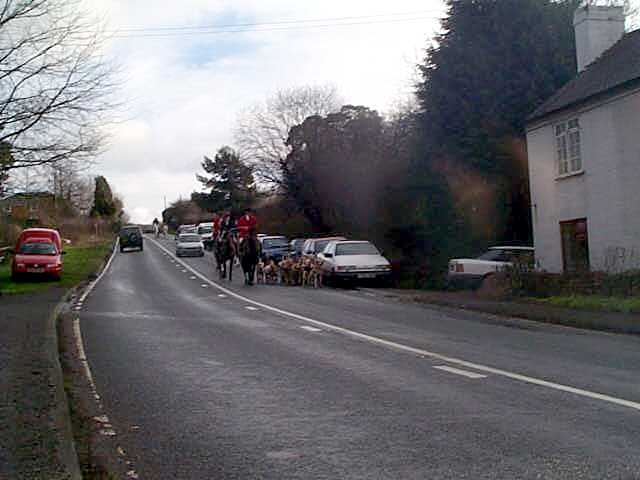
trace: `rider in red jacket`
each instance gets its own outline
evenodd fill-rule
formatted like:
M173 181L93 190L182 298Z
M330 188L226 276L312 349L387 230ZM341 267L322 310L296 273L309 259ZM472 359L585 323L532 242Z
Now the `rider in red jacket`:
M251 209L248 208L244 210L244 214L238 220L236 225L237 227L239 236L241 240L248 237L251 232L255 232L257 229L257 218Z

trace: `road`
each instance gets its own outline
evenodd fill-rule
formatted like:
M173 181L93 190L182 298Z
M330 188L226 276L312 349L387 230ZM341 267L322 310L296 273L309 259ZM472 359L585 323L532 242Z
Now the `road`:
M109 269L81 308L80 319L86 353L97 389L122 444L130 456L141 479L513 479L640 478L640 338L599 333L395 302L362 291L319 290L263 285L245 287L236 282L223 291L205 279L216 280L211 257L177 260L170 254L172 243L147 240L144 252L118 253Z

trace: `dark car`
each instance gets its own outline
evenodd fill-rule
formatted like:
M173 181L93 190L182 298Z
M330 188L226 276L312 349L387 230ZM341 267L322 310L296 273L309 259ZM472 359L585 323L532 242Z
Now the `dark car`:
M261 246L261 256L263 260L272 259L278 262L286 255L289 253L289 244L287 238L283 236L266 236L259 239Z
M123 252L127 248L136 248L142 251L143 249L143 235L142 231L140 227L136 225L128 225L123 227L122 227L119 233L120 251Z

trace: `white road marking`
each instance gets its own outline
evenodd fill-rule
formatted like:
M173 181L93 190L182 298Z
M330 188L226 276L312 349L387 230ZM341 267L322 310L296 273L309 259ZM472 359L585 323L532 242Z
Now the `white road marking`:
M485 378L488 376L480 374L447 366L434 366L433 368L445 371L447 372L464 376L468 378L475 379Z
M201 284L202 289L203 288L206 288L210 285L206 284Z
M258 309L258 308L251 306L245 306L246 309L252 311L257 311Z
M439 360L448 363L523 382L588 398L626 407L640 411L640 403L601 393L578 388L488 366L414 347L387 340L317 320L256 301L243 296L214 282L190 266L183 263L191 272L220 291L237 299L275 313L331 330L348 336L408 353ZM167 252L166 248L154 240L150 239L159 248Z
M321 329L309 326L300 326L300 328L311 332L322 332L322 330Z
M194 276L190 276L191 281L192 280L196 280L198 278Z
M219 294L218 297L221 298L227 298L227 295L225 294Z

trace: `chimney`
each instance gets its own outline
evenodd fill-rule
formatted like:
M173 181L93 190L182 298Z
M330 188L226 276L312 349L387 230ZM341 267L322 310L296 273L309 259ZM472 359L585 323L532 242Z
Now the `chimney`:
M625 23L624 7L620 6L600 6L587 4L578 8L574 14L574 23L578 72L582 71L611 47L624 35Z

